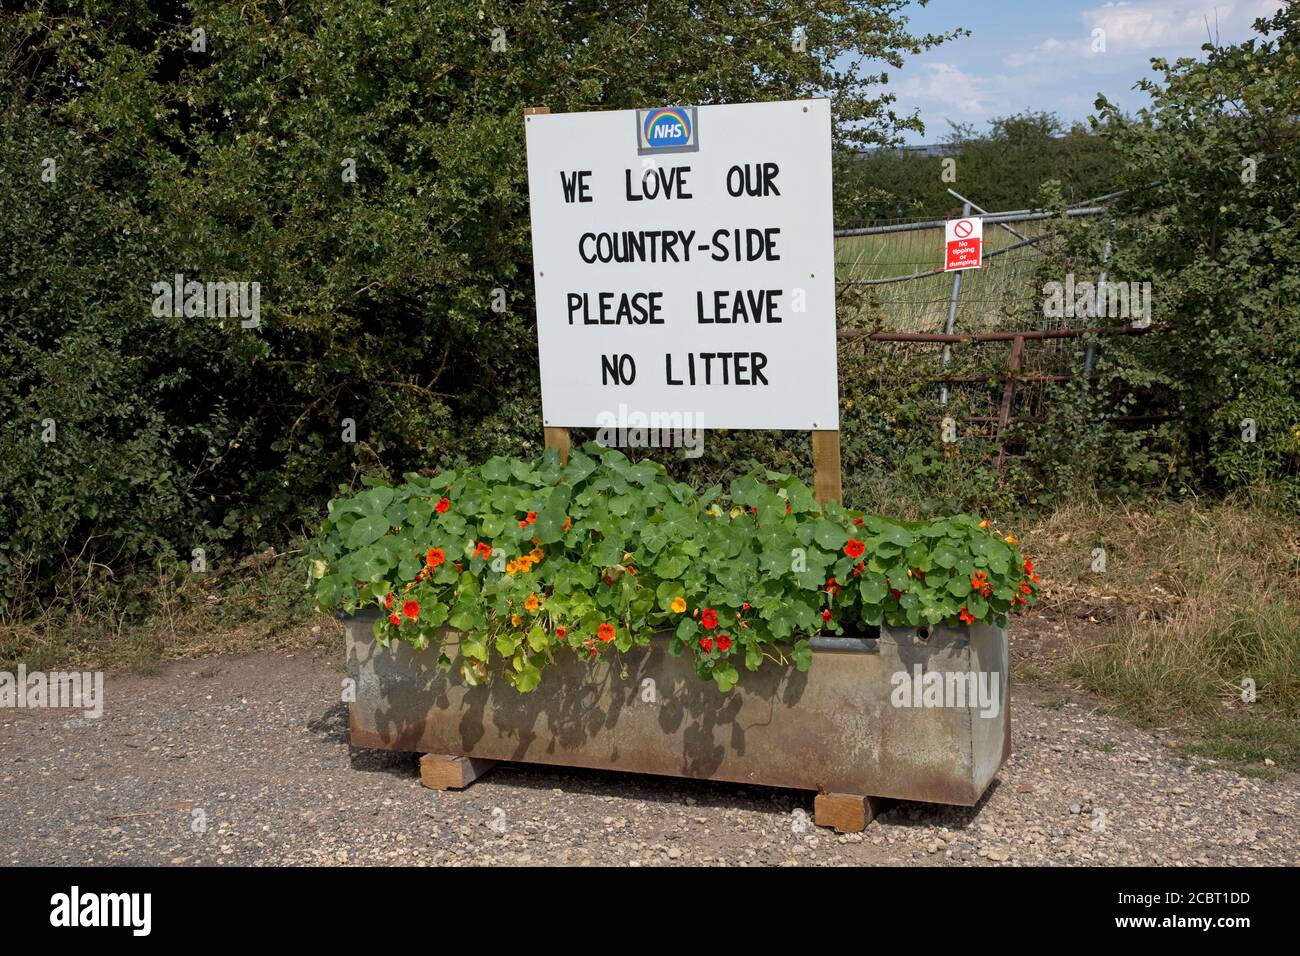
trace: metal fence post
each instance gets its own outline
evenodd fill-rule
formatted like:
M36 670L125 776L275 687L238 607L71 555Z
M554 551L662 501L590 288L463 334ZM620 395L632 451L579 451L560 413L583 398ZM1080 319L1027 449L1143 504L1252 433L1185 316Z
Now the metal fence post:
M954 274L953 284L950 299L945 334L950 335L954 334L958 301L962 282L963 270L957 270ZM942 356L942 366L945 371L951 362L951 344L945 344ZM946 381L941 390L941 405L946 406L948 402L949 390ZM962 219L969 217L971 210L971 203L967 200L963 205Z
M1098 303L1108 276L1106 265L1111 253L1111 242L1108 238L1104 244L1101 257L1101 268L1096 285L1093 306L1090 311L1089 322L1089 328L1097 328L1097 319ZM1086 349L1084 374L1083 379L1085 389L1089 388L1090 378L1094 367L1096 355L1096 338L1088 340Z

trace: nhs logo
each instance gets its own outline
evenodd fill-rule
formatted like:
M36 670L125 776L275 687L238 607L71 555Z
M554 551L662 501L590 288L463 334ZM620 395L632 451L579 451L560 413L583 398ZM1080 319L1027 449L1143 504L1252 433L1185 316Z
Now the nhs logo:
M642 155L648 154L698 151L699 146L696 113L696 107L663 107L654 109L640 109L636 111L637 121L638 153Z

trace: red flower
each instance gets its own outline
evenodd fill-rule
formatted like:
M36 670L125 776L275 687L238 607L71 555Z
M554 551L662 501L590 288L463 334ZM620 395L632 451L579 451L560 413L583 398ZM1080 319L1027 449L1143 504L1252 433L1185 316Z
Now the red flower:
M896 601L900 599L902 592L898 589L891 589L891 595Z
M865 547L864 543L856 539L850 539L844 549L846 555L855 559L861 557L865 551Z
M789 514L792 512L792 507L791 505L788 501L786 504L786 513Z
M923 582L924 582L925 578L925 572L919 569L913 569L913 573L916 578Z
M401 622L399 617L396 613L390 614L389 620L392 625L396 627L400 625Z
M427 553L426 560L427 567L434 568L441 566L445 561L445 554L443 549L435 547L430 549Z
M976 622L976 618L963 606L961 609L959 617L962 622L966 624L972 624Z
M455 565L458 572L463 571L463 566L462 562L456 562Z
M537 518L537 513L534 511L529 511L526 517L526 523L531 524L535 522Z
M603 642L608 643L614 640L615 636L615 629L610 623L601 623L598 628L598 636Z
M1024 581L1020 583L1019 589L1021 593L1027 595L1032 593L1032 587L1028 581Z
M856 526L862 526L864 520L861 516L857 518L855 518L853 524Z
M714 645L712 639L707 637L699 639L699 646L707 653L711 653Z
M822 613L822 618L825 623L830 623L832 618L832 612L828 609L824 609Z
M493 552L493 548L489 545L483 542L478 542L475 549L474 556L477 557L481 557L485 559L491 556Z
M716 611L706 607L702 612L700 620L702 626L706 629L712 629L717 626L718 622Z
M992 584L987 580L986 573L982 571L976 571L972 577L970 583L972 588L988 598L992 591Z
M449 499L445 497L441 497L435 506L435 510L439 513L444 513L450 509L451 503Z
M733 640L727 635L722 633L717 640L717 647L719 651L724 652L730 649Z
M555 629L555 634L557 638L562 640L566 637L567 631L565 627L561 626Z
M570 516L566 516L565 522L562 529L563 532L566 532L570 529L572 520Z
M407 617L413 619L418 617L420 610L420 606L417 601L411 600L405 602L402 607L403 614Z
M1033 575L1033 565L1030 559L1026 558L1024 562L1024 570L1027 575Z
M742 610L749 610L751 609L751 605L747 602L746 602L742 604Z
M395 596L391 591L387 596L385 600L385 609L391 609L393 600L394 600Z

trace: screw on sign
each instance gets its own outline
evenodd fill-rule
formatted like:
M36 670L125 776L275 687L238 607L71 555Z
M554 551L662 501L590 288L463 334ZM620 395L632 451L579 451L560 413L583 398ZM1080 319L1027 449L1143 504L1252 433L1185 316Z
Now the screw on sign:
M945 260L944 271L952 271L981 267L983 222L978 216L947 221L945 225Z

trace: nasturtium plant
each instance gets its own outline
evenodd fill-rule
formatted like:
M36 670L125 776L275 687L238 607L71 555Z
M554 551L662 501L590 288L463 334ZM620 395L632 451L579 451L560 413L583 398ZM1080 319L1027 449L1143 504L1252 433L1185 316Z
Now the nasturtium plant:
M564 652L595 659L648 643L656 632L671 632L671 653L692 653L698 674L726 691L765 661L808 668L812 635L865 635L881 624L910 627L991 622L1005 627L1008 615L1036 602L1038 577L1011 535L1002 536L971 514L907 524L845 508L835 501L821 507L798 477L762 469L701 491L667 477L664 467L592 443L574 452L564 466L552 449L534 462L496 457L476 468L445 471L429 477L409 473L400 488L369 482L361 493L332 501L314 545L311 563L318 605L324 610L381 610L373 632L382 644L398 638L418 649L439 646L446 666L449 632L459 635L459 668L471 684L498 675L521 692L536 688L547 665Z

